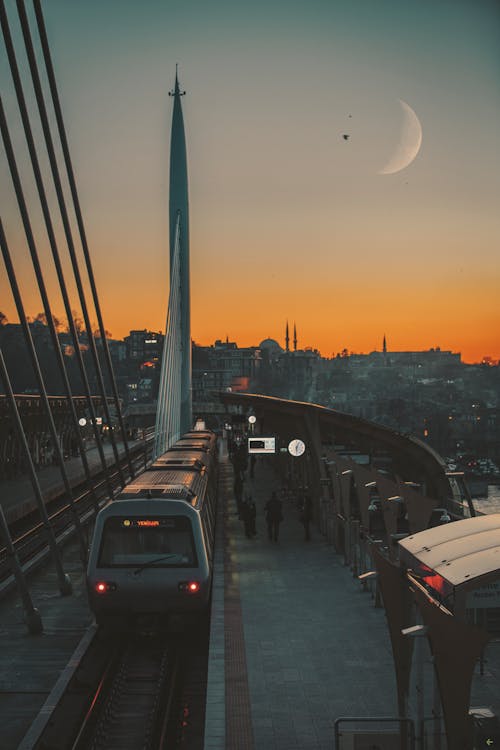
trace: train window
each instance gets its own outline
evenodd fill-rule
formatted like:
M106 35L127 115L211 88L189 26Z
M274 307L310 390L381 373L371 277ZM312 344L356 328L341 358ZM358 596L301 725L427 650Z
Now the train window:
M196 567L197 562L192 529L189 519L183 517L137 518L116 517L107 519L104 526L97 567L131 567L136 566L159 567Z

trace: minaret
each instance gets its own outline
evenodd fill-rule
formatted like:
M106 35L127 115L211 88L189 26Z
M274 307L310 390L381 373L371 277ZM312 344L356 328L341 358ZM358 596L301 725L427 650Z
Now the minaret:
M173 107L170 152L169 220L170 232L170 267L172 271L177 218L180 218L180 271L181 349L182 353L180 422L181 434L192 427L191 363L190 304L189 234L188 185L186 147L181 98L185 93L180 91L176 67L175 88L170 94L174 98Z
M296 325L294 321L294 337L293 341L294 347L294 351L297 351L297 338Z
M286 334L285 336L286 352L289 352L289 335L288 320L286 323Z
M384 333L383 342L383 353L386 354L387 352L386 337Z

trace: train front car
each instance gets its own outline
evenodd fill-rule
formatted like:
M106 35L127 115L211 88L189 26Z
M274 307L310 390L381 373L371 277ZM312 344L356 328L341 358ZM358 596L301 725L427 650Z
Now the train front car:
M168 451L147 471L130 483L119 496L98 514L89 558L87 581L90 605L98 623L110 624L114 627L129 627L148 619L195 621L208 610L211 587L215 518L216 484L211 476L215 456L200 462L198 451Z

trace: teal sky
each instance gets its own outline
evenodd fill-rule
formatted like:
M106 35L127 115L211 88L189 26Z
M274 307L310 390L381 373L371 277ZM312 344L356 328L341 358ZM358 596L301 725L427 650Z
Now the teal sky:
M239 2L44 0L43 6L106 325L119 338L134 328L163 329L168 289L168 161L171 102L168 96L178 62L187 137L190 189L192 281L192 336L201 344L227 335L241 344L256 344L267 335L282 341L286 319L297 324L300 345L318 347L326 357L345 347L357 352L380 348L384 332L392 349L444 348L462 352L467 362L489 355L500 359L499 261L500 115L500 5L488 0L337 0L301 2ZM42 310L34 288L3 154L0 167L4 224L32 315ZM418 115L423 131L422 147L410 166L393 175L378 174L397 147L404 117L397 99L405 100ZM0 70L5 103L28 196L34 195L4 55ZM16 320L5 278L0 279L0 307ZM14 1L8 0L7 9L18 40ZM43 230L36 233L42 256L46 253ZM39 212L33 198L33 223L39 227ZM54 290L54 309L62 315L62 307ZM47 258L47 279L52 283L53 272Z

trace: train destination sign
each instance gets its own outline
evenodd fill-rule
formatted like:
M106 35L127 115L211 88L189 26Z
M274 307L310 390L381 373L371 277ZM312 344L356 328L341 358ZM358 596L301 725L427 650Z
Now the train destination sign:
M128 518L121 521L121 526L127 528L156 528L160 527L171 528L176 528L176 526L182 524L182 519L170 518L162 518L158 519L144 518L139 519L135 518L132 519Z

